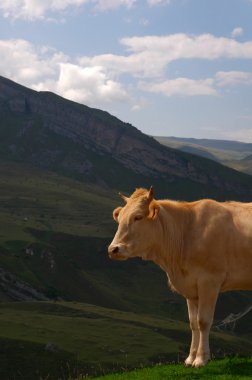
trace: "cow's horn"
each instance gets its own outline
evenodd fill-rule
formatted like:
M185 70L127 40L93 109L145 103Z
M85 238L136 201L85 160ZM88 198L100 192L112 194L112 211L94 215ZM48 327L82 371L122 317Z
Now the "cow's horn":
M119 191L119 195L125 202L126 204L129 198L124 195L120 192Z
M154 191L153 186L151 186L148 194L148 199L150 203L152 200L154 195Z

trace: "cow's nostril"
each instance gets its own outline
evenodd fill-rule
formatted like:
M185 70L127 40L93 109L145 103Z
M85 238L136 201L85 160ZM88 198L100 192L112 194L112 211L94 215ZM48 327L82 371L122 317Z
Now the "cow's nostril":
M115 245L114 247L114 245L110 245L108 248L108 252L111 256L111 254L115 254L119 252L119 246Z
M119 248L120 247L116 246L112 248L112 253L118 253L119 249Z

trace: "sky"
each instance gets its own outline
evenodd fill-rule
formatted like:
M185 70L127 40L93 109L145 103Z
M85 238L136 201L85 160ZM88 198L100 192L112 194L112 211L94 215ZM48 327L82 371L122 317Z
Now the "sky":
M133 125L145 133L151 135L236 140L252 143L252 0L0 0L0 75L38 91L51 91L76 102L107 111L120 119Z

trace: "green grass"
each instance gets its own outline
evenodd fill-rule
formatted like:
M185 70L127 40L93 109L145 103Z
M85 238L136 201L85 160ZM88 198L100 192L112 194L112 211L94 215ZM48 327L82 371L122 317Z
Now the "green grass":
M239 380L248 380L252 378L252 359L244 358L226 358L222 360L212 361L205 367L200 369L187 368L182 365L178 365L172 364L164 366L157 366L150 368L146 368L120 374L112 374L96 378L96 380L170 380L221 380L230 380L234 379Z
M66 379L83 374L93 376L114 372L120 372L132 369L152 366L158 363L177 362L185 360L189 346L190 334L188 324L181 321L177 321L167 318L121 311L87 304L68 302L18 302L16 303L0 303L0 360L2 364L0 368L0 378L6 380L15 380L21 378L28 380L37 380L40 376L44 379L51 380ZM252 350L252 344L247 340L238 338L230 335L213 332L211 336L212 352L220 357L236 353L248 356ZM55 349L51 352L46 349L48 344Z

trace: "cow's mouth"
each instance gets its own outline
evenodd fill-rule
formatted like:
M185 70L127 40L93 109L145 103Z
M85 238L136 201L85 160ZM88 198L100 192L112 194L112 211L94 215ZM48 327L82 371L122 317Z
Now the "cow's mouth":
M124 261L128 259L129 258L119 253L109 253L109 258L113 260L120 261Z

